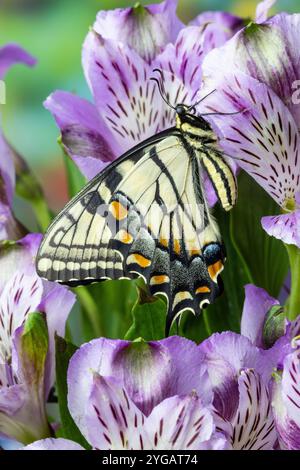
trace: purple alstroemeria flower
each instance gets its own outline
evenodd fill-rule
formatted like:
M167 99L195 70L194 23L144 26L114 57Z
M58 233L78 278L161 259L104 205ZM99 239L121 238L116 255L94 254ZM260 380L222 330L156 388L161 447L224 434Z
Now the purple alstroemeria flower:
M6 140L1 130L0 131L0 240L9 239L16 239L23 233L12 215L11 208L15 184L14 153L13 149ZM31 67L36 63L35 59L19 46L14 44L8 44L0 49L0 80L4 79L6 73L10 67L16 64L21 63Z
M214 396L213 404L217 412L217 429L226 435L234 450L258 450L262 449L269 450L273 449L276 441L276 432L274 428L274 420L271 408L271 398L269 388L273 368L277 366L278 362L279 351L273 348L267 351L258 348L246 337L230 332L216 333L203 342L199 347L204 356L204 361L206 365Z
M71 359L68 374L68 406L73 419L89 443L96 449L181 449L218 449L231 448L225 436L215 431L214 412L211 406L212 397L206 369L203 365L203 356L196 344L184 338L171 337L161 341L145 343L142 339L132 342L101 338L82 346ZM74 444L70 441L47 440L30 445L29 449L59 449L68 445L73 448Z
M177 0L169 0L157 5L144 7L140 6L130 8L99 12L92 30L87 36L83 46L82 60L85 76L94 100L93 104L73 94L61 91L57 91L50 95L44 105L51 111L61 131L63 145L85 176L90 179L98 173L102 168L136 144L158 132L174 125L174 112L163 100L156 85L150 78L155 75L153 69L160 68L167 97L172 105L179 102L192 104L202 81L201 64L204 57L213 47L224 43L237 29L238 20L228 14L212 13L204 17L200 15L187 29L176 17ZM208 183L210 202L215 202L215 195L211 187Z
M75 300L75 296L65 288L51 283L42 281L36 274L34 263L35 254L41 241L41 234L31 234L13 244L2 245L0 255L0 410L0 434L23 443L29 443L39 438L49 436L50 432L45 409L45 404L51 388L54 382L54 334L63 335L67 317ZM36 332L31 330L32 325L29 321L31 312L42 312L35 314L34 322L40 328ZM43 326L46 320L47 328Z
M300 109L296 86L300 83L299 53L299 36L300 14L289 15L281 13L260 24L252 23L238 33L222 47L214 50L204 59L203 72L206 90L217 90L203 102L203 108L212 112L238 112L230 116L210 116L220 133L223 146L227 154L237 159L238 165L248 172L269 194L278 203L283 215L262 217L262 225L268 234L282 240L286 243L300 247L300 175L299 152L300 148L299 135ZM262 11L259 18L263 18Z
M243 336L229 332L214 335L199 346L185 338L171 337L161 341L146 343L141 340L132 342L100 338L82 346L71 359L68 374L68 406L74 421L93 448L102 449L218 449L273 449L276 440L269 388L273 368L277 366L277 351L259 349ZM67 441L47 440L31 444L30 449L58 449L67 446Z
M300 450L300 345L299 336L292 341L292 351L284 359L282 372L276 373L274 378L273 395L273 402L272 402L277 430L279 437L279 441L281 449L294 450Z

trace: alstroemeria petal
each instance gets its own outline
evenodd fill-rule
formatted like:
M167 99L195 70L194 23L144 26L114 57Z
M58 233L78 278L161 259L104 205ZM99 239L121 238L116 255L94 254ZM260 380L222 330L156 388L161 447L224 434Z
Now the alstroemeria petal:
M282 383L282 390L283 400L285 404L289 417L292 418L296 425L300 428L300 347L299 340L296 350L290 354L285 358L283 366Z
M15 416L18 411L21 410L25 403L28 395L27 393L26 386L22 384L13 384L13 383L10 377L7 381L7 384L3 383L0 388L0 417L2 413L9 416ZM9 366L1 365L1 377L4 377L4 368L8 369ZM7 433L7 429L5 427L3 422L1 427L0 425L0 432ZM5 418L2 416L2 420ZM8 373L11 374L11 371Z
M36 59L25 51L25 50L16 44L8 44L1 48L0 49L0 79L2 79L10 67L18 63L23 63L23 64L31 67L35 65Z
M211 49L222 46L225 43L239 30L243 27L244 23L243 19L227 12L217 11L208 11L198 15L195 19L190 22L190 25L199 26L206 28L207 38L209 42Z
M272 403L280 445L281 449L296 450L300 450L300 436L299 413L299 366L299 358L297 357L298 351L296 351L287 356L284 363L284 376L275 378L273 386L272 395L273 398ZM284 381L284 389L283 386L283 379Z
M260 376L254 371L249 369L241 371L239 379L239 404L237 412L232 424L233 428L232 441L233 448L237 450L241 449L246 450L272 450L277 438L274 420L271 407L271 399L268 388Z
M27 317L28 313L36 311L41 299L43 289L42 288L42 280L35 274L29 275L23 272L16 272L14 276L6 283L0 296L0 359L5 363L11 359L13 334L17 328L23 324Z
M9 205L3 204L0 199L0 241L7 240L18 240L23 237L27 232L25 228L15 219Z
M89 179L97 174L104 165L113 161L115 157L115 153L111 145L113 141L112 135L100 117L96 108L92 103L71 93L60 91L56 91L49 96L45 102L44 105L53 115L61 131L62 138L62 142L68 153L74 160L81 170ZM86 164L86 159L88 159L88 164Z
M118 144L119 151L114 153L119 155L140 142L142 140L158 132L159 128L159 119L163 101L159 94L156 84L149 80L153 75L152 68L134 51L123 44L103 38L93 31L88 34L83 47L83 66L87 80L102 118L112 134L112 141Z
M129 396L140 410L147 416L152 410L155 405L165 398L166 394L170 392L172 381L177 379L175 367L172 363L168 350L159 342L153 342L147 343L143 341L138 341L128 344L118 351L113 360L112 365L113 376L118 377L122 382Z
M253 345L248 338L231 332L225 332L220 334L216 333L199 345L199 349L205 353L205 362L208 367L208 373L213 387L214 395L214 404L219 413L225 418L230 421L235 414L238 404L238 398L239 394L236 377L240 370L244 368L252 368L258 372L262 377L266 384L269 382L273 368L277 366L280 355L280 348L271 349L263 351Z
M112 363L115 356L125 346L131 343L126 341L116 340L112 340L104 338L99 338L81 346L75 353L71 359L68 370L68 407L73 418L83 433L87 432L85 421L85 411L93 382L93 373L96 372L102 376L112 376Z
M165 87L169 101L174 106L179 103L184 103L188 105L192 105L197 92L200 88L202 75L201 72L201 64L205 55L209 50L206 44L206 38L204 29L197 26L191 26L185 28L180 32L175 44L169 44L165 49L162 54L157 57L155 61L155 65L164 72L170 72L165 77ZM175 76L177 79L175 82Z
M0 163L0 202L4 203L9 206L11 206L12 202L15 184L15 172L13 160L14 158L14 151L13 149L6 140L1 131L0 132L0 156L1 154ZM10 67L18 63L22 63L28 66L32 66L35 64L36 60L22 48L15 44L8 44L0 49L0 80L2 79Z
M155 407L145 423L145 427L153 449L157 449L166 450L170 449L177 450L191 450L198 449L201 443L209 441L212 436L214 429L213 417L209 410L203 407L201 401L194 392L188 396L174 396L165 400Z
M126 44L136 51L143 59L150 63L159 52L170 42L174 42L180 29L184 26L179 20L176 15L177 0L167 0L158 4L143 6L139 4L131 8L100 11L94 24L94 30L107 39L111 39Z
M245 299L241 322L241 334L249 338L254 345L261 348L264 348L263 337L263 328L266 315L269 309L274 305L279 305L279 302L268 294L264 289L249 284L245 286Z
M276 0L264 0L259 3L258 4L256 8L256 21L257 23L261 23L267 20L269 11L276 2Z
M104 377L95 373L93 379L93 384L86 411L86 417L87 431L81 429L87 439L95 449L132 449L149 448L149 443L143 432L144 416L142 412L137 408L128 395L125 389L120 382L111 377Z
M41 242L42 236L41 234L32 233L27 235L13 244L0 246L0 258L1 262L0 279L0 294L7 282L15 275L17 269L20 272L25 272L29 275L35 274L35 258L37 250Z
M262 24L251 23L223 46L208 55L204 65L204 75L211 90L223 80L224 70L234 70L244 72L266 84L279 96L289 109L299 128L300 118L300 108L298 100L294 100L298 82L300 77L298 47L299 43L299 32L300 14L289 15L281 12Z
M197 450L214 450L218 451L225 450L232 450L232 446L228 439L223 436L222 433L214 433L214 437L213 437L207 441L199 444L197 448Z
M171 359L169 382L167 389L166 388L164 397L175 395L189 395L193 389L195 390L205 406L212 402L212 393L210 381L207 372L207 368L204 360L205 356L201 349L192 341L182 337L176 336L172 336L162 340L159 343L164 346L167 350Z
M223 136L222 145L228 154L238 159L238 164L250 174L270 195L280 206L285 207L289 200L293 200L300 187L299 154L299 142L297 126L289 110L278 97L269 87L242 73L236 73L225 79L219 88L220 92L213 93L204 101L202 106L211 111L232 112L237 111L239 114L211 117Z
M26 446L20 449L21 450L39 450L37 451L44 450L50 451L53 450L84 450L84 448L78 444L70 440L62 438L47 438L49 439L45 439L33 442L33 443Z
M298 246L300 249L300 210L297 210L288 214L284 214L275 216L266 216L261 219L262 226L269 235L274 237L282 241L287 244L292 244Z

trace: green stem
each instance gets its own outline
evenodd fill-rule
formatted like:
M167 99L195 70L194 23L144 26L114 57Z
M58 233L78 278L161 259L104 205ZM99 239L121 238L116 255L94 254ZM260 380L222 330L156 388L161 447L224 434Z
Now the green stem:
M46 202L42 196L41 198L37 198L32 200L31 202L36 218L41 229L44 233L46 231L51 221L51 215L49 211L49 209Z
M101 314L97 305L94 299L90 293L87 288L82 286L75 291L78 299L85 312L87 315L96 337L100 337L105 336L105 332L104 327L101 320Z
M295 320L300 313L300 250L297 246L293 245L285 245L288 253L290 265L291 273L291 289L289 298L287 306L287 315L290 320Z
M207 310L203 310L202 313L205 326L208 336L208 337L212 335L213 331L210 325L209 318L209 312Z

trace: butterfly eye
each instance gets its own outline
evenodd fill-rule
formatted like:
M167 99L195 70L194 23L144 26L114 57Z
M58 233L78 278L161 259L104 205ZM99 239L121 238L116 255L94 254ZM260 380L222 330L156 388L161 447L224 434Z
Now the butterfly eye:
M186 110L184 106L182 104L178 104L176 107L176 112L178 115L182 115L185 114Z

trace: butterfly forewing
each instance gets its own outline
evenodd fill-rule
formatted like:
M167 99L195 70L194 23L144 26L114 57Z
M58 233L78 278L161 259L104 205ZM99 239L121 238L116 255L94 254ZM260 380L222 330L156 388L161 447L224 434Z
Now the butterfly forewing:
M202 191L202 173L200 159L188 151L181 134L174 128L145 142L122 157L92 180L65 208L57 217L49 228L38 253L37 268L39 275L49 280L71 285L78 285L106 279L143 277L153 295L163 294L167 299L168 307L167 328L182 311L188 309L197 314L204 305L211 302L220 292L218 276L223 267L224 254L217 227L209 213Z

